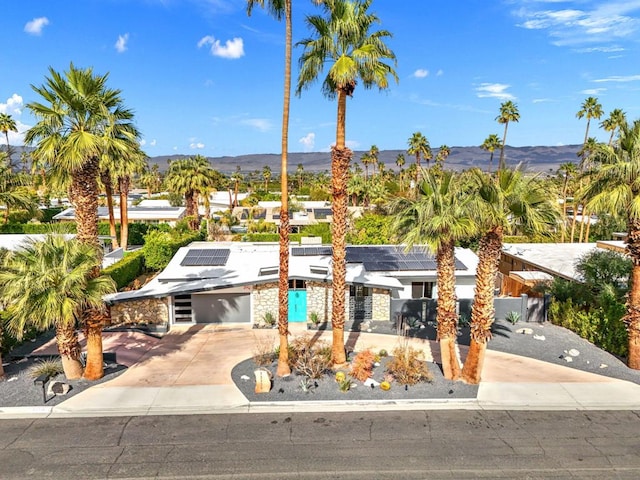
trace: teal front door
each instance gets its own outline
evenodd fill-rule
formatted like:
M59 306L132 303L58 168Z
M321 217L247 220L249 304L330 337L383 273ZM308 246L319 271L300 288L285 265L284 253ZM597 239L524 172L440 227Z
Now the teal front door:
M288 295L288 322L306 322L307 300L307 294L306 290L289 290Z

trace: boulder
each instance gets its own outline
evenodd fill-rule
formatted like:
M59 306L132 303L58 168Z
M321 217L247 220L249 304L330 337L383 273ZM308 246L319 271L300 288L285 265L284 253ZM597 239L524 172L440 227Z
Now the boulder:
M272 386L272 376L271 372L263 368L259 368L254 371L254 373L256 380L255 393L267 393L271 390Z

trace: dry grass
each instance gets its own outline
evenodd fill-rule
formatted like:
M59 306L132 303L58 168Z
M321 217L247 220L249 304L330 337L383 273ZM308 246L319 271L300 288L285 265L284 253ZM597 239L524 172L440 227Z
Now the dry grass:
M422 382L428 382L433 379L432 375L429 371L428 367L422 356L422 352L405 344L398 347L392 351L393 358L387 364L386 371L391 375L397 383L404 385L413 385Z
M374 364L376 360L376 356L369 348L356 354L351 364L350 375L354 378L362 382L363 382L372 376Z
M255 364L260 367L271 365L277 358L277 353L274 349L275 339L273 336L263 336L259 337L254 334L254 340L253 359Z

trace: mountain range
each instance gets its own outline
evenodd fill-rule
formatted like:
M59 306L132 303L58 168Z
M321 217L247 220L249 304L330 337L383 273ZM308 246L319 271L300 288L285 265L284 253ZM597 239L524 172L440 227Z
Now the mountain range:
M514 147L506 146L505 151L506 165L515 166L521 163L530 171L554 173L562 163L568 162L577 163L579 159L577 153L581 149L582 145L564 145L560 146L536 146ZM275 174L280 171L281 154L253 154L236 156L207 157L212 166L223 173L230 174L239 166L243 172L260 171L268 165ZM499 160L500 150L494 152L492 166L489 165L491 154L478 147L450 147L450 154L445 162L445 168L459 171L473 167L496 169ZM289 174L294 173L300 163L306 172L330 171L330 152L315 152L299 153L288 153ZM397 171L396 159L399 154L403 154L405 158L405 169L415 161L415 157L407 154L406 150L385 150L379 152L378 159L384 163L386 167ZM189 155L164 155L149 158L150 164L158 164L161 171L165 171L170 160L189 157ZM355 151L352 162L359 162L364 151ZM433 156L437 155L437 149L433 150ZM426 167L426 162L422 160L422 165Z

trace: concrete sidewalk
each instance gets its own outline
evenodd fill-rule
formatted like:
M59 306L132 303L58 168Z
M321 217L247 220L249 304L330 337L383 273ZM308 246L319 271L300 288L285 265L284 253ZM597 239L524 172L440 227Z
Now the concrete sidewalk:
M249 402L234 384L230 372L236 364L252 356L257 341L277 342L277 334L274 330L252 329L246 325L200 326L175 328L158 342L140 343L145 350L137 352L138 361L117 378L90 388L53 407L0 408L0 418L21 417L117 416L136 415L269 412L285 411L296 412L431 409L569 410L608 409L640 409L640 385L541 361L491 350L487 351L483 372L483 379L476 399L432 399L424 400L299 402ZM397 344L398 337L385 334L345 332L347 346L353 349L368 348L392 350ZM437 342L410 338L410 344L423 350L428 361L440 360ZM312 335L331 341L331 332L310 331ZM466 355L465 347L461 346L461 357ZM300 326L292 325L292 330L298 330Z

